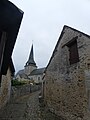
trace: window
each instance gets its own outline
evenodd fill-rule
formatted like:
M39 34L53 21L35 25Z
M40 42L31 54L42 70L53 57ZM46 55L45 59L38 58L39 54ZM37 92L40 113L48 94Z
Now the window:
M40 77L38 77L38 80L40 80Z
M75 63L79 62L79 58L77 45L77 41L74 37L74 40L67 44L67 45L69 49L69 57L70 65Z
M30 80L33 80L33 77L31 77Z
M87 66L88 69L90 69L90 63L88 63Z

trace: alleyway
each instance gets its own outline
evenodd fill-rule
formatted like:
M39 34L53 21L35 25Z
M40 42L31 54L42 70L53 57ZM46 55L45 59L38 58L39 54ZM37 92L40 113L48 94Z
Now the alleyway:
M34 92L36 93L31 93L31 94L20 97L14 100L6 106L4 110L2 111L0 111L0 120L63 120L59 118L53 114L52 114L44 107L40 107L40 104L38 100L38 93L40 92Z

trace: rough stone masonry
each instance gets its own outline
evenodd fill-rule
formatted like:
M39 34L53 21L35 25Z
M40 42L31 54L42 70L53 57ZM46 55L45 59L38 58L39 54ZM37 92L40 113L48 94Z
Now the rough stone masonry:
M77 30L67 26L64 26L64 27L61 34L54 51L46 69L45 77L44 94L44 100L46 104L52 112L53 112L59 116L61 116L66 119L69 120L90 120L90 36L83 33Z

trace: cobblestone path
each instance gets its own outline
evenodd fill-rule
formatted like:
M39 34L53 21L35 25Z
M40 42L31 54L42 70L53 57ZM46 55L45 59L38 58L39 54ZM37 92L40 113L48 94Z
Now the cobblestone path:
M0 120L63 120L59 118L50 112L44 107L40 106L40 104L38 98L38 93L40 92L34 92L36 93L31 93L31 94L20 97L12 101L11 103L7 104L7 106L1 111L0 112Z

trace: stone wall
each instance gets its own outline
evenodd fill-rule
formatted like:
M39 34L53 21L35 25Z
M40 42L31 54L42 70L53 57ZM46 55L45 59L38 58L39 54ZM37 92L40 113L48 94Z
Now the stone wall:
M4 108L4 105L8 102L10 98L11 84L11 73L9 68L5 77L5 75L2 75L1 85L0 96L0 110L3 106Z
M11 89L11 101L14 97L15 98L25 95L29 94L36 91L41 90L41 85L37 85L27 84L26 85L18 86L12 86Z
M86 72L86 70L88 74L90 74L89 69L90 71L90 37L68 27L65 27L64 31L63 29L63 34L61 39L58 43L58 44L53 53L52 58L50 61L46 70L46 74L44 80L45 78L44 97L45 101L50 110L60 116L68 120L89 120L90 118L90 112L88 108L90 107L90 96L88 96L88 91L90 88L90 87L86 87L89 82L90 78L89 77L87 81ZM76 36L77 36L77 44L79 56L79 62L78 62L74 64L70 65L69 56L69 51L67 46L65 45Z

